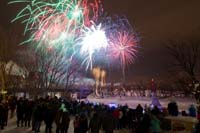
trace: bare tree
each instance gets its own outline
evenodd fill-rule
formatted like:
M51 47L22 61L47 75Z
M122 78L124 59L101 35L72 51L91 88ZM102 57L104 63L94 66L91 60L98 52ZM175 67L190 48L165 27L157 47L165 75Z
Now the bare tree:
M60 53L53 51L49 51L51 52L40 52L36 53L35 62L36 60L35 66L35 71L38 72L38 88L40 88L44 91L42 92L46 92L50 89L54 89L58 87L63 81L63 77L66 72L66 71L65 67L67 63L65 62L64 58L65 57L59 54Z
M75 60L71 60L68 64L66 70L65 77L64 75L65 89L67 90L73 86L77 77L79 77L80 72L81 66L80 68L81 64L77 61Z
M167 47L169 52L172 56L174 60L173 67L175 67L179 69L179 71L182 71L187 73L190 77L193 82L198 82L197 73L200 71L198 71L200 55L200 41L187 41L189 42L183 41L170 41L170 43Z
M18 52L18 55L20 55L18 59L18 63L29 72L26 76L27 78L27 84L30 89L31 92L35 95L39 93L46 92L51 89L61 88L64 89L64 88L67 90L73 86L76 80L77 76L79 76L79 71L81 67L80 63L74 59L70 59L62 53L57 52L59 51L53 50L48 50L48 48L42 47L38 49L34 49L34 48L35 47L30 44L28 48L28 46L24 49L23 50ZM32 45L36 45L38 44L34 44Z
M174 59L173 64L172 64L176 71L177 72L181 73L181 72L185 74L185 78L188 80L183 79L178 79L179 83L180 85L180 83L186 87L184 88L188 89L189 85L188 83L189 81L191 85L194 90L195 96L197 100L198 103L199 101L200 95L199 88L195 87L197 83L199 83L198 75L199 75L200 56L200 41L170 41L169 45L167 47L169 53L173 58ZM187 77L188 77L190 78L188 79Z

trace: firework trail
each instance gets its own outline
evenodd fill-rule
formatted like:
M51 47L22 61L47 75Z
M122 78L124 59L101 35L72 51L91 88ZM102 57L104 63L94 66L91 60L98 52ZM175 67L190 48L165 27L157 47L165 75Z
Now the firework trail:
M27 6L21 10L13 21L20 19L22 19L22 23L25 23L25 28L24 32L27 33L27 32L31 32L32 36L26 41L24 43L30 42L34 41L41 42L41 44L46 44L52 47L56 46L57 44L62 45L60 44L65 45L66 43L62 44L61 42L67 41L72 41L73 44L74 38L77 38L78 33L82 27L86 26L85 25L89 26L91 21L93 21L97 20L99 12L100 7L99 6L100 0L95 0L94 2L90 2L87 0L60 0L56 1L50 0L49 1L45 0L41 1L42 0L15 0L10 2L10 4L15 3L27 3Z

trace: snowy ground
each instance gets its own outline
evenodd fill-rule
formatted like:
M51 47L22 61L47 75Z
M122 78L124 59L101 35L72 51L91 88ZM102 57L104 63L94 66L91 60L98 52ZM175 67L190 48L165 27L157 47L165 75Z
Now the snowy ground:
M97 103L101 103L108 104L113 103L123 105L127 104L130 108L134 108L139 104L140 104L144 107L145 103L146 105L150 105L152 101L153 100L149 97L120 97L122 98L118 97L111 97L101 98L97 98L91 95L87 97L87 100L90 102ZM191 104L196 104L196 103L195 99L189 98L182 98L168 97L170 98L165 98L159 99L160 103L162 106L163 107L167 107L168 103L171 101L176 101L178 105L180 111L185 110L187 110Z

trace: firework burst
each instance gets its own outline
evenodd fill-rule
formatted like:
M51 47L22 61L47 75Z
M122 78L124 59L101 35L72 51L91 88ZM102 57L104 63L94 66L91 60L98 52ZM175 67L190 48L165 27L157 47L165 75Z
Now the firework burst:
M101 26L101 24L100 23L97 27L95 24L90 27L85 29L83 34L82 41L80 43L81 47L80 52L82 56L83 54L85 58L83 62L84 63L86 63L86 69L88 69L89 65L92 68L93 57L94 53L98 52L102 49L106 49L108 46L108 40L105 32Z
M81 28L82 28L86 25L90 25L91 23L89 22L96 20L100 11L99 12L100 7L99 6L100 0L95 0L92 2L87 1L89 0L66 0L50 1L42 0L44 1L38 0L15 0L10 2L10 4L15 3L27 3L27 6L21 10L13 21L20 19L22 19L22 23L25 23L25 28L24 32L31 32L32 36L26 41L24 43L30 42L34 41L41 42L41 44L46 44L50 46L51 47L58 45L62 45L61 41L62 42L67 40L67 43L69 40L73 41L75 37L76 39L78 34Z
M129 23L128 19L125 17L114 16L110 17L109 16L99 19L103 12L101 0L12 0L9 4L16 3L26 3L26 7L21 10L13 21L20 20L25 26L24 33L28 33L32 35L25 41L22 43L33 43L37 49L47 50L53 52L55 51L65 56L67 60L72 60L73 57L81 59L82 65L84 64L86 66L86 70L89 68L93 69L93 62L96 61L105 62L105 60L109 62L114 61L115 62L119 60L124 72L126 65L133 63L136 56L137 50L138 39L135 33L133 32L132 27Z
M115 35L110 38L109 53L111 57L115 60L120 60L121 64L124 65L130 64L134 62L134 58L136 57L137 49L138 40L136 36L132 33L131 33L124 31L123 32L119 32Z

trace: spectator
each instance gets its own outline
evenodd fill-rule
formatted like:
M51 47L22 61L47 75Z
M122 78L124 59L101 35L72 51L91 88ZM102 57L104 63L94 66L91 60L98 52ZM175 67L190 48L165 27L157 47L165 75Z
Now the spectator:
M83 112L80 116L80 123L79 130L80 128L79 133L86 133L88 129L88 121L84 113Z
M120 125L119 122L119 118L120 114L119 109L115 109L113 112L113 116L115 120L116 126L119 130Z
M155 115L152 115L151 123L151 127L150 125L152 133L160 133L161 132L160 121Z
M74 133L79 133L80 131L80 119L79 115L76 115L75 118L73 125L74 123Z
M169 115L174 116L178 116L178 107L176 102L170 102L168 105L168 109Z
M47 133L51 133L52 131L51 132L53 122L54 120L54 114L52 105L49 104L51 103L47 103L44 115L44 120L46 127L45 128L45 132Z
M24 115L25 127L27 126L30 127L30 123L32 114L33 108L32 102L28 100L26 100L25 103L24 107L25 113Z
M1 101L0 104L0 128L3 129L4 129L5 123L5 119L4 118L5 116L4 107Z
M119 110L119 122L118 129L122 129L123 125L123 115L124 115L122 110Z
M143 118L137 129L137 133L148 133L149 131L151 120L149 114L145 113Z
M101 127L101 121L97 113L94 113L94 114L90 121L89 128L91 132L92 133L99 133L99 131Z
M161 112L158 108L159 107L155 106L154 107L151 112L152 112L152 114L157 116L162 113Z
M181 112L182 116L188 116L186 112L187 111L183 111Z
M143 109L141 105L139 103L138 106L136 108L136 113L137 121L140 122L143 115Z
M16 108L17 102L16 97L12 96L11 96L8 102L9 103L10 113L10 118L13 118L14 112Z
M16 109L17 117L17 127L19 127L21 123L21 128L22 126L23 128L24 118L24 102L22 98L20 98L17 102L17 111Z
M194 117L196 117L196 111L197 113L195 106L193 105L191 105L188 110L189 112L189 116Z
M113 133L114 129L115 129L115 125L116 125L114 117L113 118L112 114L110 110L108 110L103 118L102 125L103 129L105 132L106 133Z
M66 108L64 103L62 103L58 113L57 120L57 124L56 133L67 133L69 126L70 118L69 117L68 110Z
M34 125L33 130L36 132L40 132L40 128L42 120L43 120L42 111L42 105L41 104L37 104L33 112L34 121Z

